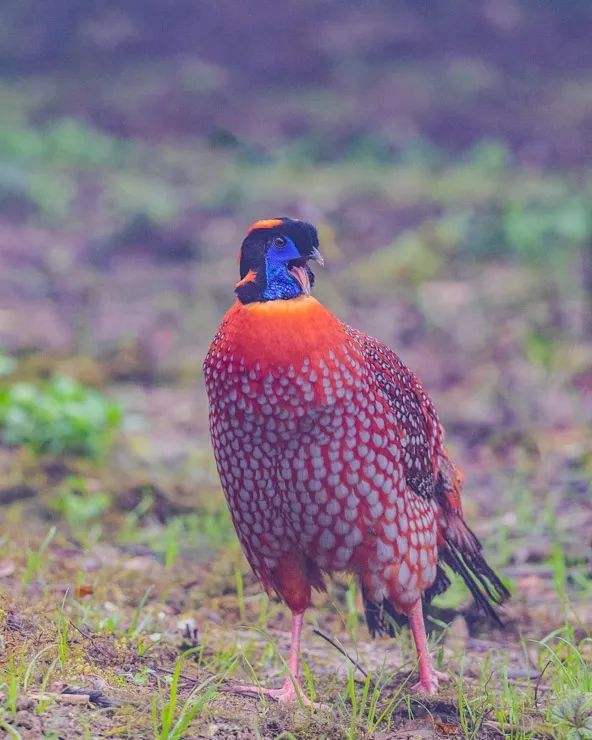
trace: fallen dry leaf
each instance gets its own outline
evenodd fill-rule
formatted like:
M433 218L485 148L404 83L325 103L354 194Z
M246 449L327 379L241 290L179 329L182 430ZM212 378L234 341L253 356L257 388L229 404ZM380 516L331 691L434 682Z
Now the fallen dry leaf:
M75 590L75 596L78 598L83 598L90 595L94 594L94 589L91 585L87 584L82 584L77 586Z
M460 727L455 724L451 723L444 722L438 719L434 719L434 726L438 733L445 736L454 736L460 733Z

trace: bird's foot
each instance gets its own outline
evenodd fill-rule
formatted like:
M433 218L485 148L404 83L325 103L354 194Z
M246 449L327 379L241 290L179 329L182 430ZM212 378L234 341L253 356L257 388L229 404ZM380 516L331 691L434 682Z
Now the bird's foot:
M276 689L272 688L267 688L254 685L238 685L232 687L232 692L240 695L251 696L261 698L268 698L277 701L282 704L289 705L299 703L306 707L314 707L318 706L305 696L299 683L288 678L281 687Z
M440 681L445 682L449 681L449 677L447 673L431 668L429 671L426 671L425 675L420 675L420 680L411 687L411 692L432 696L437 693Z

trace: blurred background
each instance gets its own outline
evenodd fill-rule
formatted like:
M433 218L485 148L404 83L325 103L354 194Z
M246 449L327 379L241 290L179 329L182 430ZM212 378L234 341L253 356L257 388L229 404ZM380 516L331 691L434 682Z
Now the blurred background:
M450 0L429 4L401 0L358 3L343 0L119 2L4 0L0 10L0 501L5 525L0 575L22 598L55 599L55 583L88 589L84 623L94 630L126 630L147 582L158 584L143 606L173 621L189 610L206 620L236 622L236 592L258 593L235 543L211 458L200 363L238 280L237 251L250 222L282 214L315 222L328 267L317 275L316 295L351 324L387 341L418 372L440 409L451 448L466 471L466 507L469 519L519 593L509 611L524 632L539 636L556 626L548 605L589 599L592 454L592 9L586 0ZM466 607L467 639L475 637L478 624L461 590L443 603L452 621Z

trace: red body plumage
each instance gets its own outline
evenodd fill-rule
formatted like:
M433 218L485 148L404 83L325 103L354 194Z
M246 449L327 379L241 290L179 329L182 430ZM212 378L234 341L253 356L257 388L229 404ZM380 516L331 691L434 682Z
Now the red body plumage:
M288 301L233 306L226 316L205 361L206 384L211 404L211 432L221 480L242 546L253 569L267 588L274 589L291 607L308 606L310 585L320 585L321 571L352 570L359 574L366 592L377 604L388 598L403 613L436 578L438 524L436 503L413 492L407 481L410 474L418 481L434 478L441 454L441 430L430 402L413 373L384 345L344 325L310 296Z

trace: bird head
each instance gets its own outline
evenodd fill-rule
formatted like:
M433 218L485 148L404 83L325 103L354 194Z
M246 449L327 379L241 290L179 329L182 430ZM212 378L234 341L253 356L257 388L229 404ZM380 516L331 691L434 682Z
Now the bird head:
M235 288L235 292L241 303L290 299L309 294L314 283L314 275L308 264L309 259L323 265L323 259L318 248L318 236L315 227L306 222L285 217L256 221L250 228L241 246L240 259L240 279Z

